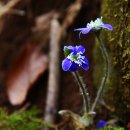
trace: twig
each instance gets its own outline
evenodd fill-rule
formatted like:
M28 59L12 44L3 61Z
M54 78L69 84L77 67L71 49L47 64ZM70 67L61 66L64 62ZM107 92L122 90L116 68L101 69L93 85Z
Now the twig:
M10 14L15 14L20 16L24 16L25 15L25 11L17 9L10 9L10 13L9 11Z
M114 112L115 109L110 106L107 104L106 103L103 98L101 98L97 101L108 110L112 112Z
M13 10L13 9L16 5L17 4L22 0L12 0L10 1L4 6L0 9L0 18L1 18L5 15L11 11L9 10Z
M63 35L65 30L72 24L75 18L79 12L81 8L83 0L76 0L71 6L70 4L70 8L69 6L67 13L66 12L66 16L63 23L61 27L61 38L62 36Z
M60 39L59 34L60 26L56 18L54 18L51 22L50 40L50 56L49 73L48 85L47 96L45 112L45 116L44 119L47 123L48 122L54 123L56 111L57 111L57 103L59 87L58 83L59 81L59 49L60 51L59 42Z

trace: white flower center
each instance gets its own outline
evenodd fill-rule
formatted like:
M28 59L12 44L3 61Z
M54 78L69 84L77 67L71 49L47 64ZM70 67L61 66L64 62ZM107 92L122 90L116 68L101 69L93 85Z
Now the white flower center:
M73 51L69 56L66 57L80 66L83 65L81 64L86 62L84 60L85 56L80 55L84 53L80 52L75 55L73 55Z
M102 16L101 18L97 18L95 21L91 21L91 22L87 24L87 27L90 27L96 29L100 29L101 27L99 26L104 24L102 20Z

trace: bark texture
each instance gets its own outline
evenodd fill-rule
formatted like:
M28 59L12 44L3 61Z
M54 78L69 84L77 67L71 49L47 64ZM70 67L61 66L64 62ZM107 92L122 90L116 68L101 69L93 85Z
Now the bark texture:
M130 2L127 0L104 0L102 4L102 14L104 23L108 23L112 25L113 27L113 31L110 31L112 32L106 30L101 32L101 37L106 47L109 54L109 68L110 66L109 77L104 94L106 102L110 104L114 107L114 113L118 115L119 118L123 120L126 124L128 120L129 122L130 108L130 36L130 14ZM102 65L103 60L101 54L99 53L99 49L96 45L95 50L95 64L99 64L95 66L96 71L94 75L96 84L100 84L100 80L103 74L102 75L103 69L103 63Z

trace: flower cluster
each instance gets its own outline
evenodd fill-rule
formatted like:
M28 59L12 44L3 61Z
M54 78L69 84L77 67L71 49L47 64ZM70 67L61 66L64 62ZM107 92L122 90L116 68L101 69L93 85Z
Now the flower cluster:
M85 28L79 28L74 30L76 31L80 31L79 34L79 38L81 34L87 34L91 31L95 32L98 40L99 42L100 49L101 49L105 64L104 70L105 75L102 81L101 80L101 85L98 90L97 95L93 104L91 105L89 98L89 94L85 87L84 83L81 79L80 75L78 74L79 73L74 71L77 71L79 69L77 68L81 67L85 70L88 70L89 68L89 64L88 60L85 56L85 49L82 45L76 46L64 46L64 50L65 58L62 62L62 68L65 72L66 71L74 72L73 74L78 84L83 97L84 103L84 113L83 118L84 120L78 122L80 125L80 122L83 129L84 128L83 126L85 121L85 127L89 126L92 124L93 120L93 113L94 115L97 113L93 112L98 101L105 86L106 80L107 82L108 72L108 63L107 51L106 51L104 46L99 37L99 31L102 29L106 29L111 30L114 28L109 24L104 24L102 20L102 16L101 18L98 18L94 21L89 22ZM103 120L100 120L97 125L96 128L98 130L105 127L107 124L108 123ZM79 129L80 127L76 125L75 127L77 130L77 128ZM92 115L90 115L91 113L92 111ZM74 121L73 125L75 123Z
M74 30L76 31L80 31L79 36L80 38L80 34L86 34L90 32L92 30L93 31L97 31L102 29L102 28L110 30L113 30L113 27L109 24L104 24L102 20L102 16L101 18L97 18L95 21L91 21L90 24L89 22L85 28L79 28Z
M88 70L89 68L88 61L85 57L84 55L85 49L84 47L80 45L81 46L65 46L64 48L64 52L66 57L62 62L62 69L65 71L75 72L80 66L85 70ZM106 29L111 30L114 28L109 24L104 24L102 20L102 16L101 18L97 18L95 21L91 21L90 24L89 22L85 28L79 28L74 30L76 31L80 31L79 34L79 38L81 34L86 34L90 32L91 30L96 32L97 31L101 30L102 29Z
M89 69L88 62L89 61L85 58L84 51L85 53L85 49L84 47L80 45L81 46L65 46L64 49L64 53L66 57L62 62L62 69L65 71L75 72L80 66L85 70L88 70Z

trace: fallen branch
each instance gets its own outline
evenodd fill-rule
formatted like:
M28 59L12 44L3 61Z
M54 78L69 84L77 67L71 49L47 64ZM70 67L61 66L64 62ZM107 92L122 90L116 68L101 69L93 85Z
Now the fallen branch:
M0 9L0 18L1 18L5 15L11 12L14 13L12 12L17 13L18 11L21 15L21 12L23 15L23 12L19 11L15 9L13 11L13 9L16 5L17 4L22 0L10 0L8 3L1 8Z
M60 51L59 42L60 38L59 37L60 26L58 20L54 18L51 22L50 40L50 56L49 73L48 85L47 96L45 111L45 114L44 121L54 123L55 117L55 115L57 111L57 103L59 87L58 83L59 81L59 49Z
M44 119L46 122L50 122L54 123L55 117L55 115L57 111L57 103L59 87L58 83L59 81L59 58L60 42L64 36L64 33L67 29L73 22L79 11L82 5L82 0L76 0L68 9L67 14L66 12L66 17L64 18L63 23L61 26L59 25L57 17L54 18L51 23L50 42L50 57L49 78L48 83L47 98L46 102L45 115ZM48 129L47 127L46 129Z
M76 0L71 6L70 4L70 8L69 6L67 13L66 12L66 16L63 23L61 27L61 38L62 36L63 35L65 30L72 24L75 18L78 14L81 8L83 1L84 0Z

